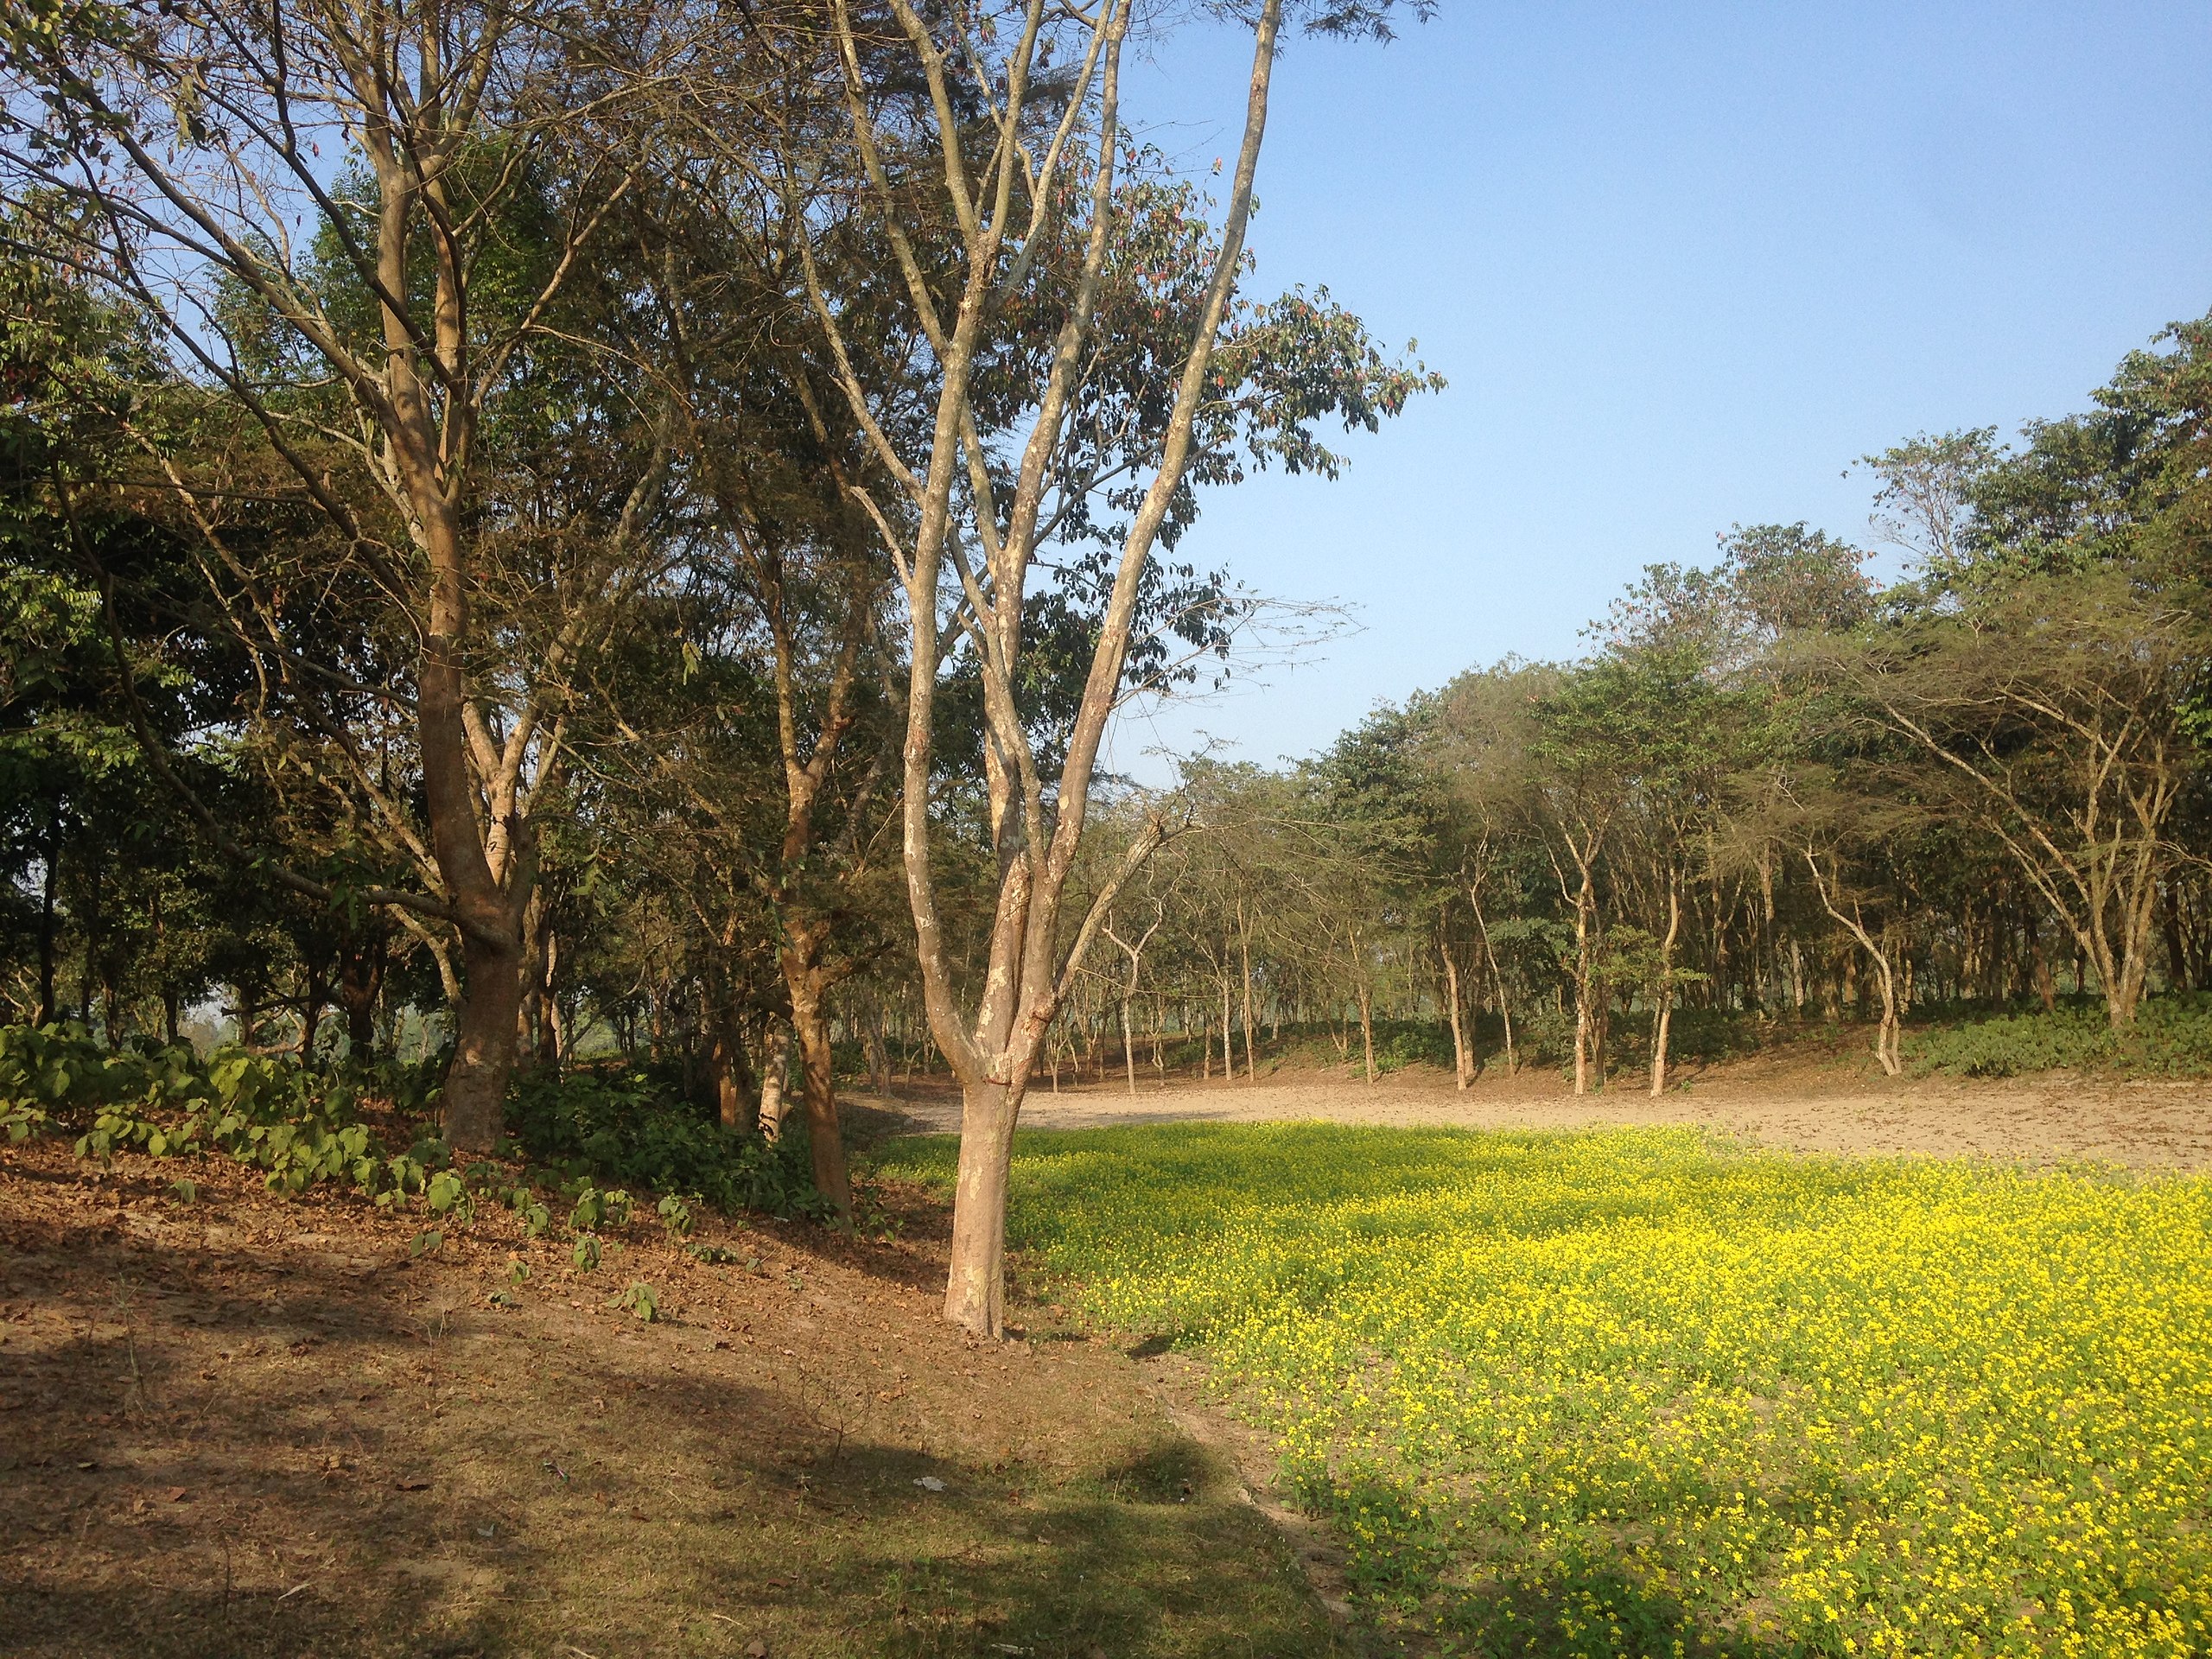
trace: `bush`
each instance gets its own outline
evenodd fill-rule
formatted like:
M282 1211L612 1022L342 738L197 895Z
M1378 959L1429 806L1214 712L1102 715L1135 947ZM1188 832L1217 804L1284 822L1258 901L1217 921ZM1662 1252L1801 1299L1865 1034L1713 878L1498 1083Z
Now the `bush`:
M204 1060L181 1045L110 1053L77 1025L0 1028L0 1122L13 1139L44 1128L80 1128L74 1147L78 1156L105 1160L120 1148L158 1157L220 1152L264 1171L270 1190L297 1192L324 1180L355 1185L385 1203L423 1191L428 1172L422 1158L389 1154L354 1118L355 1087L341 1076L318 1076L290 1064L236 1048L221 1049Z
M2141 1003L2133 1029L2113 1033L2101 1002L2081 1002L2049 1011L2018 1013L1916 1033L1907 1038L1907 1051L1916 1071L1973 1077L2005 1077L2051 1070L2107 1071L2126 1075L2183 1076L2212 1073L2212 994L2166 995Z
M598 1067L519 1075L509 1094L508 1130L531 1160L556 1166L570 1177L696 1196L723 1211L750 1210L785 1216L821 1215L826 1209L812 1185L804 1125L793 1122L777 1142L733 1132L685 1098L677 1078L647 1067Z
M439 1092L439 1064L349 1065L323 1074L233 1046L201 1058L184 1046L110 1052L79 1026L0 1027L0 1135L16 1141L51 1128L74 1132L78 1156L105 1160L121 1149L161 1157L219 1152L264 1171L270 1190L297 1192L323 1181L357 1187L386 1205L421 1194L438 1213L463 1206L493 1166L456 1174L442 1143L429 1138L393 1154L358 1116L361 1101L390 1101L403 1122L432 1108ZM507 1102L510 1133L523 1154L576 1185L636 1186L699 1198L723 1211L756 1210L789 1217L827 1212L812 1186L804 1124L793 1123L778 1143L733 1133L686 1100L675 1078L650 1068L596 1068L518 1075ZM509 1196L537 1231L534 1195L518 1187ZM688 1209L660 1211L673 1230Z

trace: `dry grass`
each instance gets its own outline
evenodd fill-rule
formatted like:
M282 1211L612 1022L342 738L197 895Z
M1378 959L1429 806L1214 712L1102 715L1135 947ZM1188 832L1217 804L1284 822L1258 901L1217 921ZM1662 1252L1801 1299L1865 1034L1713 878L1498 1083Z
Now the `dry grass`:
M0 1646L27 1656L479 1655L1294 1656L1348 1652L1279 1534L1247 1503L1226 1460L1178 1432L1126 1356L1049 1328L1001 1347L969 1345L935 1318L943 1216L916 1193L892 1194L906 1236L885 1245L772 1225L721 1236L760 1265L703 1266L640 1225L596 1274L573 1273L558 1245L525 1243L507 1217L488 1217L418 1262L407 1250L419 1224L340 1198L275 1200L234 1167L133 1160L104 1177L37 1143L0 1158ZM607 1305L633 1279L655 1287L664 1319L647 1325ZM491 1303L526 1264L512 1311ZM179 1174L200 1183L194 1203L169 1195Z

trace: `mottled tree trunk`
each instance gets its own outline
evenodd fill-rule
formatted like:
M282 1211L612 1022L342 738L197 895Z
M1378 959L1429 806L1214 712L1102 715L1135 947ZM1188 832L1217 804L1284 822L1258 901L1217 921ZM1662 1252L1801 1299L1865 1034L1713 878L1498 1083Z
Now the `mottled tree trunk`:
M498 949L470 934L462 938L466 997L454 1011L456 1043L444 1084L442 1115L446 1139L454 1149L482 1154L493 1150L503 1131L505 1096L512 1068L522 987L520 938Z
M1003 1329L1005 1231L1013 1137L1020 1102L1007 1085L986 1080L965 1088L957 1179L955 1214L945 1313L950 1321L978 1335L996 1335Z
M830 1203L840 1220L850 1222L852 1198L835 1090L834 1053L823 973L817 968L786 976L792 1000L792 1027L800 1052L802 1098L808 1127L810 1164L817 1192Z

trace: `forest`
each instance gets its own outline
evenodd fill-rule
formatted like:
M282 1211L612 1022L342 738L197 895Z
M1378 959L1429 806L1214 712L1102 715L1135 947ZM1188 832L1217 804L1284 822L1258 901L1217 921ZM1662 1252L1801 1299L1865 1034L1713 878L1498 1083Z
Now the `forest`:
M2212 315L2132 343L2074 413L1904 436L1848 464L1874 502L1864 528L1739 523L1607 593L1558 592L1577 652L1471 667L1276 766L1198 750L1123 776L1111 740L1145 713L1317 671L1363 594L1287 593L1205 555L1205 508L1268 470L1323 489L1410 408L1465 394L1318 284L1262 285L1251 243L1277 57L1316 37L1376 48L1429 18L1426 0L1253 0L1211 16L1248 65L1219 156L1162 149L1123 91L1179 21L1121 0L1006 3L25 0L0 10L0 1358L1 1622L63 1653L487 1652L1060 1654L2203 1652L2211 1332L2202 1133L2121 1090L2079 1115L2136 1136L1986 1146L1741 1142L1654 1111L1739 1058L1819 1051L1818 1109L1911 1111L1914 1074L2159 1080L2190 1112L2212 1047ZM1511 1120L1037 1128L1050 1097L1172 1097L1205 1118L1265 1073L1371 1100L1423 1077L1435 1114L1512 1081ZM1481 547L1436 601L1472 616L1484 601Z
M596 1112L673 1112L756 1141L803 1121L813 1187L849 1213L837 1087L950 1067L996 1143L1039 1079L1255 1072L1256 1031L1357 1066L1565 1067L1576 1091L1666 1085L1670 1054L1756 1042L1778 1021L1865 1020L1890 1074L1912 1008L2094 1008L2107 1047L2212 976L2206 474L2212 321L2185 322L2126 359L2082 414L1911 438L1865 459L1878 510L1856 541L1794 524L1731 528L1713 561L1655 563L1591 623L1581 658L1475 668L1278 772L1194 754L1153 788L1100 770L1102 734L1133 702L1217 694L1297 649L1302 605L1178 554L1207 496L1260 467L1334 476L1333 430L1373 429L1442 378L1383 347L1323 289L1255 297L1240 285L1277 8L1261 13L1245 145L1220 200L1117 125L1116 65L1142 29L1127 12L924 17L887 12L591 10L580 33L396 5L265 19L220 7L38 9L10 35L8 173L0 1004L17 1027L116 1052L224 1044L321 1073L375 1069L480 1153L577 1074L613 1061L653 1082ZM1297 19L1313 31L1388 35L1388 13L1352 8Z

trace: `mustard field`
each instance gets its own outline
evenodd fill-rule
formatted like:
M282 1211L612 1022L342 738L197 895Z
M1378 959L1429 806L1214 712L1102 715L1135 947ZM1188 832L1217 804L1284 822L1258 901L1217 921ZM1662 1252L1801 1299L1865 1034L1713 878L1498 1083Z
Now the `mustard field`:
M2212 1181L2094 1172L2031 1173L1939 1160L1818 1159L1733 1150L1682 1130L1534 1135L1301 1125L1166 1127L1027 1135L1019 1145L1015 1229L1027 1266L1099 1327L1172 1337L1211 1359L1224 1402L1277 1436L1287 1475L1350 1548L1357 1595L1374 1621L1445 1653L1573 1655L2174 1655L2212 1653ZM945 1180L949 1142L892 1147L893 1171Z

